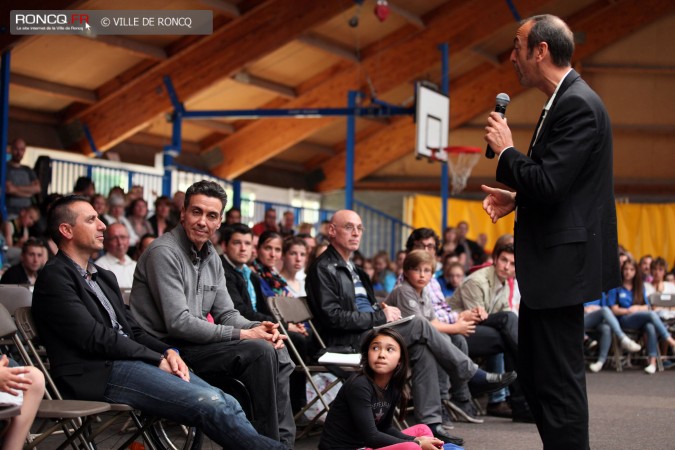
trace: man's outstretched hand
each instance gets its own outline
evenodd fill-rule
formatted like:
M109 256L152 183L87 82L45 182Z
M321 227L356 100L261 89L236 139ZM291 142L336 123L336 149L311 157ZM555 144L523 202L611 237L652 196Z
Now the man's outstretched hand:
M502 217L507 215L515 209L515 203L516 193L497 188L493 188L485 185L481 185L481 189L489 195L483 200L483 208L491 218L493 223L495 223Z

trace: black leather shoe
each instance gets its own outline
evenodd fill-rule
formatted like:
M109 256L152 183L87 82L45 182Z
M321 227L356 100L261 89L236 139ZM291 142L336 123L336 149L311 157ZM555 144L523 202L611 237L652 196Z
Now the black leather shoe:
M446 429L440 424L430 426L435 438L442 440L445 443L451 443L458 446L463 446L464 440L460 437L454 436L448 433Z
M493 392L503 388L507 386L517 379L517 375L515 371L511 371L500 374L488 373L485 380L476 381L472 378L468 384L473 397L480 395L478 394Z

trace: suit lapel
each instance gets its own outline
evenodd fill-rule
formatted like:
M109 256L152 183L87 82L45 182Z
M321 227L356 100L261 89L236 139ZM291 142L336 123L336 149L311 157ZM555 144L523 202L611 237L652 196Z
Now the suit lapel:
M553 102L548 111L543 109L536 127L535 128L530 144L528 152L528 156L532 156L533 149L537 142L541 142L546 134L550 124L552 123L551 118L556 105L566 91L580 76L573 68L564 79L554 98ZM544 122L537 136L537 132L543 119Z

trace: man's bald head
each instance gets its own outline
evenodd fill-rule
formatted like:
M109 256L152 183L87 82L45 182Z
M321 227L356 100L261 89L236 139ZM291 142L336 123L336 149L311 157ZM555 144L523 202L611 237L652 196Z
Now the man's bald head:
M354 251L358 250L363 232L363 226L360 216L355 212L351 210L339 210L333 216L330 223L328 231L329 238L333 247L342 255L345 260L349 259Z

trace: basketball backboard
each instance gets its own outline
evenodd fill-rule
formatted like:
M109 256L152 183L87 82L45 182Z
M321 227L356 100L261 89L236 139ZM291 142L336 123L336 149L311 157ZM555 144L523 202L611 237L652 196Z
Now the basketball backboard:
M432 161L447 161L447 154L444 149L448 146L449 120L449 98L441 94L424 83L418 82L416 86L416 139L415 154L418 159L424 157L428 158Z

